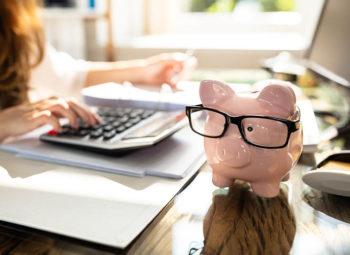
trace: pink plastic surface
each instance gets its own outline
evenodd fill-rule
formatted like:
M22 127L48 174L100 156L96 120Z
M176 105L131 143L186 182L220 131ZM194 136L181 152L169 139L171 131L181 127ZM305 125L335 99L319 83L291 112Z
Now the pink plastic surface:
M207 160L213 171L213 182L216 186L223 187L228 187L236 178L250 183L253 191L258 195L264 197L273 197L278 195L280 182L289 178L289 172L296 163L301 154L303 145L302 138L302 128L292 133L286 147L277 149L272 149L260 148L246 143L243 139L236 125L230 124L224 136L220 138L205 138L204 143ZM275 80L270 80L259 83L260 90L256 92L239 94L234 92L228 85L217 81L206 80L201 82L200 91L201 102L204 106L216 109L226 113L232 116L251 115L271 116L286 119L292 119L296 112L296 98L292 89L287 82ZM215 130L216 126L222 124L222 119L208 118L205 125L206 131ZM268 145L269 141L262 130L257 138ZM280 139L280 133L284 131L273 130L274 134L273 139ZM269 128L268 123L261 123L265 128Z

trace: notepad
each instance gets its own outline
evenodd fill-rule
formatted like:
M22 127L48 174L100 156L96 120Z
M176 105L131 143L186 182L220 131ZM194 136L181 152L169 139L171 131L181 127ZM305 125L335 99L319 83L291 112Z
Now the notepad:
M0 152L0 160L2 167L0 167L0 221L12 223L77 239L120 248L125 248L141 233L169 202L189 181L201 166L201 162L196 163L185 178L179 179L162 178L150 176L140 178L75 167L71 167L20 158L16 158L12 153Z

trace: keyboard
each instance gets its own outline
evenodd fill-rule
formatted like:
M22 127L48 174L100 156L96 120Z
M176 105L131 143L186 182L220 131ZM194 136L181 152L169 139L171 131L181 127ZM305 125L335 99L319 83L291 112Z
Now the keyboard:
M164 111L159 111L143 109L101 107L96 109L102 120L100 124L93 126L88 126L80 120L79 124L79 128L75 129L67 125L62 125L63 131L59 133L53 130L39 137L43 141L62 145L71 146L103 153L118 153L149 146L154 145L183 127L187 122L183 111L170 112Z

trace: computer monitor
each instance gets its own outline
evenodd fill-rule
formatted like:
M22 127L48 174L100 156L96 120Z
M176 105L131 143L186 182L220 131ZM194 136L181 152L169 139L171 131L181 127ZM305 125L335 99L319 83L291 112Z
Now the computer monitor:
M314 71L325 77L342 85L350 87L350 0L326 0L325 2L313 40L307 56L310 61L309 67Z

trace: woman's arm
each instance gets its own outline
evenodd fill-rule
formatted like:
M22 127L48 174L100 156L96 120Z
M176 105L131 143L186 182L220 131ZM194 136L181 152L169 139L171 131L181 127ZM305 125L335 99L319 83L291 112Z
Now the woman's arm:
M116 62L89 62L90 67L87 74L85 86L89 86L101 83L109 82L113 81L119 83L126 81L137 84L152 85L158 86L164 83L166 83L174 87L183 72L190 67L193 68L196 63L196 59L185 54L179 53L173 53L169 54L163 54L140 60L136 60Z
M46 49L46 53L42 62L32 70L29 85L32 89L32 98L37 99L46 98L53 95L68 97L74 96L79 97L81 89L84 87L107 82L112 82L121 83L128 81L134 84L138 84L158 86L166 83L174 87L179 80L188 79L190 72L196 65L196 58L190 56L182 53L173 53L157 55L146 59L115 62L87 62L82 60L78 60L65 53L56 51L54 48L48 45Z
M142 83L142 78L144 75L143 70L146 65L145 61L139 60L130 60L132 61L108 62L89 62L89 70L87 74L85 86L89 86L101 83L110 82L114 82L121 83L125 81L129 81L133 83Z

